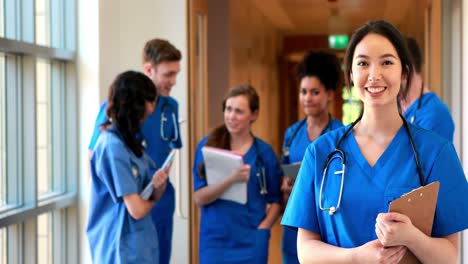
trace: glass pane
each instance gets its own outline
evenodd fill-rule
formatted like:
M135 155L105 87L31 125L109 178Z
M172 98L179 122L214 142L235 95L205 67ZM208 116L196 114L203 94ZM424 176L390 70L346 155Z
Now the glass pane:
M362 107L360 99L356 88L352 86L351 92L349 88L344 87L342 91L343 103L344 101L342 108L343 112L342 123L346 125L354 121L359 116Z
M38 251L37 249L38 254L37 263L42 264L49 264L53 263L52 258L53 233L52 217L52 213L49 213L38 216L37 227L37 241Z
M5 113L6 115L5 96L5 58L4 54L0 54L0 207L6 204L6 161L6 152L5 148L6 136L6 127L5 123L6 119Z
M37 159L37 179L38 195L40 196L51 191L52 191L51 166L51 114L50 97L51 83L50 78L51 70L51 66L49 62L44 60L38 60L36 67L36 116L37 124L36 126L37 130L36 139L37 143L36 147Z
M48 46L50 43L50 23L49 0L36 0L35 9L35 16L36 20L35 21L36 29L35 33L36 39L36 43L40 45Z
M0 0L0 37L4 37L4 23L5 19L3 18L5 18L4 11L4 0Z
M2 228L1 230L0 228L0 263L7 263L7 230L6 228Z

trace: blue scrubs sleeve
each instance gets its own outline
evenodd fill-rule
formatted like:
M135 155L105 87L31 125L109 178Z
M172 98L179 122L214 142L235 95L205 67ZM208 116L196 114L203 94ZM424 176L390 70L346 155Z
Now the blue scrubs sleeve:
M102 104L96 118L93 133L90 142L88 146L88 150L94 150L94 148L101 132L101 125L108 120L106 113L107 100L105 100Z
M97 154L98 158L97 163L101 165L96 167L98 177L99 177L106 186L113 201L116 202L120 202L123 196L128 194L139 193L137 182L137 180L144 180L134 176L133 171L136 167L135 165L131 164L128 150L121 144L117 144L113 143L103 150L101 155Z
M441 150L435 160L429 176L428 182L440 181L440 187L432 234L433 237L440 237L449 235L464 230L468 228L468 199L466 199L468 192L468 185L462 168L455 150L452 144L447 142Z
M436 111L438 112L433 111L433 112L428 113L424 116L422 116L416 125L431 131L433 131L445 138L451 142L453 142L454 124L452 119L450 113L446 113L442 111Z
M316 212L317 208L315 196L314 180L315 178L315 170L316 162L314 150L314 143L307 148L307 149L300 169L290 197L287 204L281 223L282 225L295 228L293 229L302 228L315 233L320 233Z
M267 203L281 203L282 199L280 188L280 183L282 175L283 177L283 172L276 156L272 149L270 148L266 156L267 156L266 162L267 166L267 188L268 192L266 196Z
M194 163L193 168L194 192L195 191L207 185L207 184L206 180L205 180L200 177L199 168L200 165L203 161L203 155L201 150L204 145L205 145L207 138L205 138L201 141L200 141L198 145L196 150Z

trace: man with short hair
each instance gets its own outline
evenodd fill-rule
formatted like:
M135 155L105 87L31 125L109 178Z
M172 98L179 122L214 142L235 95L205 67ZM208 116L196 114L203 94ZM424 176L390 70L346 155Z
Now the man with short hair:
M181 52L168 41L161 39L153 39L146 42L143 51L143 72L152 80L156 87L160 96L158 98L156 107L153 113L145 121L142 127L142 131L145 144L145 150L155 163L157 168L160 168L172 148L182 148L182 143L179 130L178 113L178 103L170 94L172 88L176 83L176 79L177 75L180 71ZM174 188L168 179L166 189L162 197L154 206L151 212L152 218L158 233L158 239L160 250L160 258L158 263L163 264L168 264L170 260L171 252L173 224L173 216L175 209L175 197ZM95 123L95 127L91 141L88 148L91 154L101 131L100 126L107 120L106 111L107 100L105 100L101 106Z
M411 123L417 126L434 132L452 142L454 133L454 123L448 107L435 93L430 91L424 84L423 79L421 74L422 70L422 61L423 63L422 53L418 44L414 38L406 38L407 45L411 55L414 69L411 84L408 89L408 94L405 100L401 100L402 109L404 117Z

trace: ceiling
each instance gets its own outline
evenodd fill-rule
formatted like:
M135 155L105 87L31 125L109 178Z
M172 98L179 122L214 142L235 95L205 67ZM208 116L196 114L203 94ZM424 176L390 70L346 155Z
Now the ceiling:
M378 19L384 19L400 27L406 27L406 31L416 31L421 29L412 29L407 27L420 27L424 22L424 10L429 0L252 0L257 9L276 27L285 35L309 35L350 34L357 28L369 20Z

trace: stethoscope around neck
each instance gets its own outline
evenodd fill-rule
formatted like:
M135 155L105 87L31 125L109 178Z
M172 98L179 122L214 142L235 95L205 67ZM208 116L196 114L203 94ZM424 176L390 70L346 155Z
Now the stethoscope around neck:
M173 107L168 101L169 100L164 100L164 101L161 112L160 131L160 135L162 140L169 142L174 142L178 140L179 133L178 131L177 120L174 108ZM173 132L174 132L172 137L169 133L169 135L166 135L165 126L165 125L172 121ZM170 115L170 120L168 120L168 118L165 113L166 113L166 109L169 109Z
M285 161L286 165L290 163L289 157L290 155L290 149L292 142L301 128L307 123L307 117L305 117L299 124L295 129L282 150L283 157ZM328 113L328 122L326 126L322 131L320 135L322 135L327 131L331 130L332 117L330 113Z
M326 160L325 167L323 172L319 195L319 206L320 210L324 211L328 211L330 215L334 215L336 211L340 208L342 198L346 165L346 156L344 151L340 147L341 143L347 135L362 118L362 113L351 125L339 139L334 150L328 155ZM330 164L334 159L339 159L342 165L341 170L334 172L335 175L341 174L341 180L340 189L336 206L325 207L322 205L323 187L326 180L327 172ZM417 168L417 170L421 186L425 185L424 184L424 179L423 175L420 161L419 157L414 141L411 131L407 122L405 118L400 114L404 125L409 137L410 143L412 147Z
M256 154L257 156L255 160L255 165L256 169L255 174L257 178L260 188L260 193L264 198L268 193L267 186L267 182L265 168L265 163L261 155L259 146L258 145L257 140L258 139L254 138L254 146L256 150Z

